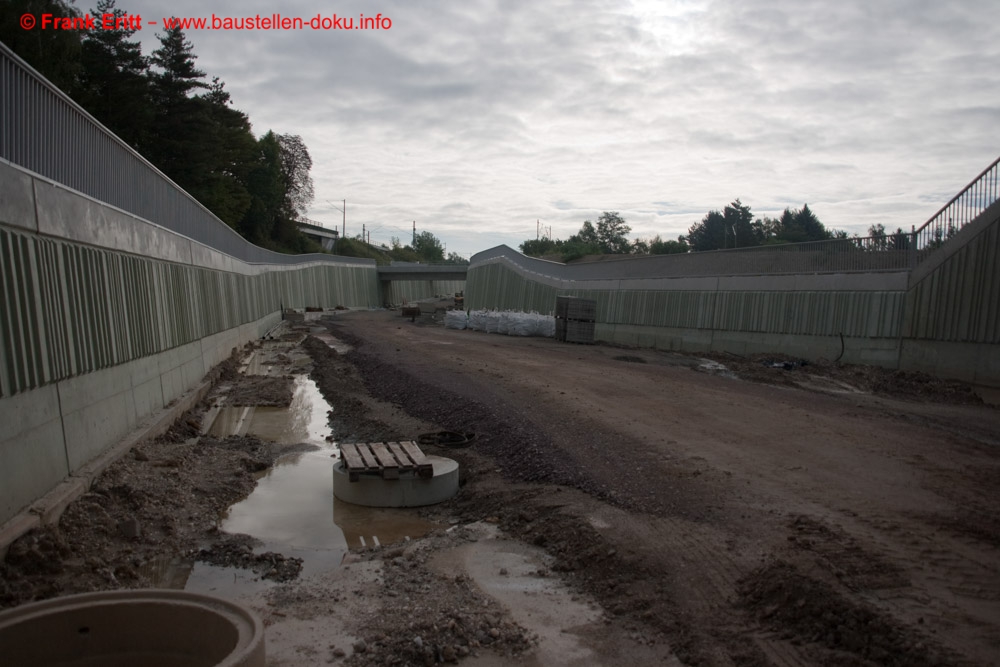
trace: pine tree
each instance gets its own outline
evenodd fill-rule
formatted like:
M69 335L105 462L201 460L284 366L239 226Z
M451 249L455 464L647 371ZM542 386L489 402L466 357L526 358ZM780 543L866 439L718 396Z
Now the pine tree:
M202 177L192 194L230 226L237 227L251 205L251 198L248 188L248 179L256 151L256 141L252 135L250 122L246 114L230 107L230 94L224 90L224 85L216 76L206 93L196 98L198 112L208 117L208 133L198 141L206 162L202 166Z
M173 27L160 36L161 47L152 54L151 61L158 69L151 74L154 120L151 130L152 140L145 155L169 177L197 198L196 190L204 174L203 166L207 160L206 149L199 141L210 132L210 119L203 106L191 95L194 91L208 87L204 81L205 73L195 67L193 48L179 27Z
M119 137L138 151L143 152L148 144L150 126L153 119L148 60L142 53L140 43L130 39L137 31L123 27L110 30L95 30L87 33L82 46L82 72L80 78L80 103L95 117ZM100 0L96 9L90 13L99 25L104 15L111 15L117 19L127 14L115 6L115 0Z
M42 15L49 14L56 18L79 18L81 13L64 0L0 0L0 40L33 67L53 84L71 97L76 98L81 68L81 38L80 31L44 29L37 25L32 31L22 28L18 18L25 14L33 15L39 23Z

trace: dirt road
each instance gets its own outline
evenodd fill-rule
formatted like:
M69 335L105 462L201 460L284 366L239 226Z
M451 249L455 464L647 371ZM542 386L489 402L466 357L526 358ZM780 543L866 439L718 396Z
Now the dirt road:
M166 437L143 443L104 473L54 528L33 532L14 544L0 568L0 607L90 589L183 585L239 600L259 612L267 626L268 665L412 665L456 662L473 667L622 665L990 665L1000 663L1000 409L974 404L965 390L902 377L901 393L939 400L909 401L894 395L892 378L878 377L879 396L852 385L850 379L873 374L862 369L767 366L741 359L728 370L693 356L451 330L425 316L413 323L390 311L355 311L295 325L217 369L219 384L204 404L178 421ZM330 552L322 559L223 530L220 515L261 483L258 477L308 461L323 487L307 508L273 497L263 506L291 505L292 516L326 506L335 516L305 528L317 542L344 514L327 483L337 440L400 440L438 429L476 433L470 449L424 448L460 461L463 484L454 500L419 510L402 510L389 521L427 526L427 536ZM308 375L329 404L329 438L281 441L243 430L216 432L225 409L245 425L249 411L279 410ZM204 562L224 565L221 576L198 577ZM732 370L777 385L736 380ZM375 515L361 512L352 520L367 527Z
M747 382L696 371L697 359L660 352L586 346L446 329L436 324L408 322L381 311L338 318L332 332L358 345L351 357L372 394L444 429L479 432L477 451L494 469L475 466L462 497L468 519L496 514L502 527L521 539L546 548L573 583L594 595L613 620L611 627L632 635L661 637L683 662L711 664L996 664L1000 650L1000 412L991 407L911 402L859 393L832 393Z

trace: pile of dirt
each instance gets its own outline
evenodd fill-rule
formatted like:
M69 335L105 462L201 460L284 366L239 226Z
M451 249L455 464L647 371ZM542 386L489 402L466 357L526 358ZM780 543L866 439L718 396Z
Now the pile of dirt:
M90 490L66 509L57 525L34 530L13 543L0 567L0 608L61 595L100 590L159 586L164 575L164 565L174 558L188 558L196 554L200 544L218 539L217 517L233 503L245 497L256 484L255 473L272 465L276 452L255 437L185 438L191 431L198 432L198 413L192 411L182 416L165 436L141 444L112 465L96 479Z
M214 565L250 570L264 579L281 582L289 581L297 578L302 569L303 560L270 551L259 554L254 553L253 549L259 542L247 535L238 534L234 535L225 535L210 547L199 550L196 560Z
M417 547L367 555L383 560L381 602L364 621L365 633L363 641L354 645L354 652L345 664L353 666L395 664L428 665L457 662L466 657L486 650L513 661L536 645L535 635L512 621L507 613L495 600L481 592L473 581L464 575L448 576L434 572L426 566L430 557L438 549L452 547L469 540L463 527L456 527L447 533L440 531Z
M234 406L289 407L293 394L293 376L254 376L240 375L233 383L227 394L227 404Z
M809 645L819 663L845 665L884 665L892 667L927 667L952 664L943 649L910 627L902 626L871 608L841 594L828 583L806 576L789 563L777 560L758 569L740 582L740 594L743 605L758 621L795 643Z
M395 432L381 422L369 417L367 406L357 397L364 389L353 366L335 350L313 336L309 336L302 343L302 347L312 358L312 367L310 375L331 407L330 424L342 442L369 442L407 440L412 439L413 434Z
M856 540L835 527L827 525L811 517L798 515L790 523L791 532L788 538L789 546L811 553L818 565L838 579L840 583L852 590L877 590L903 587L909 585L909 580L899 567L880 555L863 548Z

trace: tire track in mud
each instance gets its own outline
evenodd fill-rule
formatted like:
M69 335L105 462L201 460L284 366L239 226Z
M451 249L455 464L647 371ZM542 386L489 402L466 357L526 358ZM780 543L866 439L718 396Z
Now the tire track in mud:
M502 466L502 476L516 485L487 496L458 498L454 510L471 512L466 520L494 514L505 532L544 549L556 559L553 569L597 598L611 619L627 628L645 628L650 641L666 641L683 661L698 664L761 664L759 655L727 629L728 643L723 649L713 627L719 609L728 608L721 616L729 616L727 599L739 572L730 564L721 574L712 558L714 547L705 536L713 533L693 520L681 519L667 523L652 539L659 540L690 534L671 551L690 560L692 569L702 562L711 564L684 596L705 595L692 615L690 599L682 603L674 599L682 593L675 583L677 568L665 567L661 557L638 557L629 546L602 537L584 517L563 513L559 501L553 507L552 486L529 487L525 493L524 483L565 486L576 489L615 508L662 517L677 513L677 508L658 503L661 494L684 498L692 471L667 469L656 474L665 479L652 497L635 478L635 471L612 468L618 459L597 457L594 466L603 465L619 476L591 477L579 461L534 427L523 411L496 402L490 406L429 384L364 350L365 342L334 326L334 334L356 348L346 357L356 366L367 389L378 399L398 404L409 414L455 431L474 430L480 433L474 455L486 455ZM606 435L589 430L586 451L608 455L617 449L600 439ZM518 424L511 424L507 415L518 415ZM729 654L743 657L730 661ZM643 488L641 495L630 490Z
M579 410L582 402L543 391L553 378L486 378L499 354L492 351L473 364L478 346L464 345L465 365L442 359L439 373L433 353L418 361L407 358L432 332L399 332L395 326L358 357L367 388L418 411L418 416L447 426L445 419L459 419L458 407L482 411L497 422L514 419L520 428L507 433L517 438L530 430L540 437L535 448L476 447L503 467L503 477L518 488L498 491L492 509L506 532L543 547L559 561L560 572L593 594L609 612L614 624L640 624L660 632L685 663L733 665L868 664L953 664L963 659L923 635L903 600L914 587L913 573L919 559L904 537L876 524L865 529L863 517L839 507L839 497L821 489L804 473L794 475L794 493L787 492L788 476L746 489L741 482L761 467L750 461L732 457L732 475L677 447L676 458L666 440L621 439L613 419ZM644 534L662 553L634 553L627 535L589 523L585 514L556 511L535 515L552 497L553 488L541 486L534 497L517 495L530 483L544 485L563 481L554 475L517 475L517 466L548 465L545 455L557 451L560 464L589 474L585 484L567 484L617 509L640 514L634 520L650 523ZM792 506L817 512L795 528L795 516L762 525L742 513L741 504L779 518L797 492L807 496ZM600 456L623 446L634 447L636 465L615 467L615 459ZM866 451L857 427L842 434L846 452ZM445 407L415 395L440 393L441 386L452 390ZM470 516L484 510L483 498L468 499ZM701 439L721 438L725 428L706 429ZM393 380L369 384L368 374L387 374ZM539 350L527 349L522 365L531 365ZM534 412L523 407L546 398L552 400ZM413 378L404 368L428 374L408 388ZM581 382L594 381L595 372L580 372ZM598 475L584 469L587 461L602 468ZM774 605L789 607L790 615L768 610ZM461 395L466 389L480 404L473 405ZM969 582L960 576L950 583L964 588ZM883 520L892 523L902 517L890 514ZM826 608L837 610L832 617L823 617ZM849 486L850 475L835 480ZM533 391L513 397L526 386ZM510 460L522 454L528 461Z

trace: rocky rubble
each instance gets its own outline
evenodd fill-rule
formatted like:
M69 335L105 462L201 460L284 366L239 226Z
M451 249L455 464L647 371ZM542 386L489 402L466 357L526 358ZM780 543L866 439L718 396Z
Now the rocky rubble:
M473 539L461 526L441 531L406 549L398 548L383 553L369 552L366 557L382 559L380 605L361 623L365 629L363 641L353 647L353 653L345 664L359 667L365 665L434 665L440 663L455 663L465 657L487 651L512 659L530 650L537 640L533 633L513 622L505 610L494 600L480 591L472 580L462 574L451 576L435 572L427 563L436 551Z

